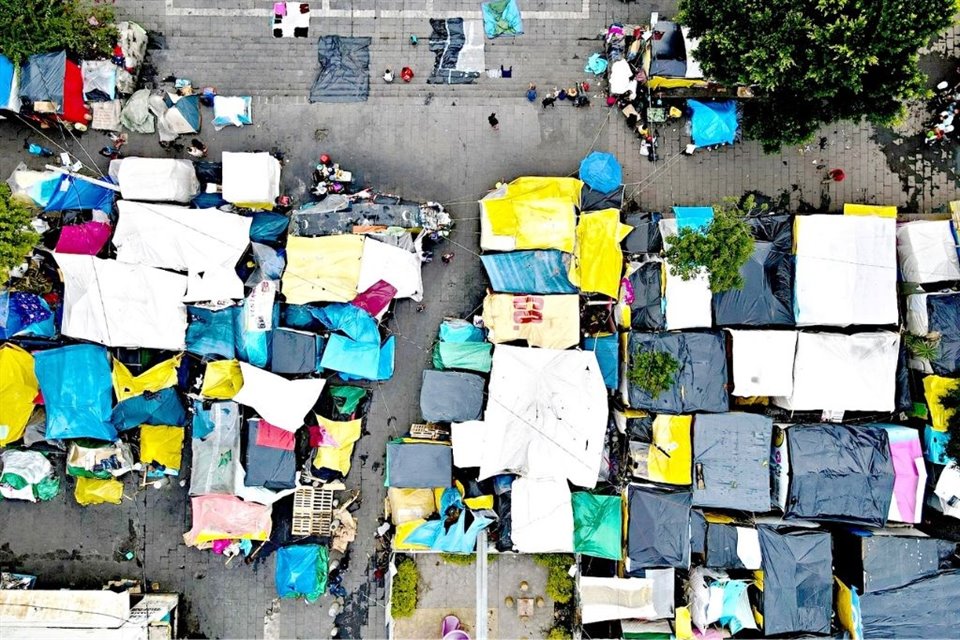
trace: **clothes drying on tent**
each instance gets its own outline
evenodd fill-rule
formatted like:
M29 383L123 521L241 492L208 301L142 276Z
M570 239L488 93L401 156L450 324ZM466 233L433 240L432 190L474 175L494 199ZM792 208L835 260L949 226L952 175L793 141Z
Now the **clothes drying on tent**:
M318 43L318 58L320 68L309 95L310 102L333 102L337 103L366 101L369 93L370 37L343 37L335 35L320 36Z
M461 18L448 18L446 19L429 19L432 30L429 40L429 50L435 54L435 61L432 73L427 79L428 84L466 84L473 83L485 69L483 46L483 35L480 22Z
M629 340L629 354L633 357L642 350L651 350L669 353L679 365L674 384L668 389L655 396L631 382L628 390L629 404L632 408L647 409L659 412L679 414L697 411L724 412L728 411L727 374L726 356L723 336L719 333L697 332L651 334L631 332Z
M733 144L736 139L739 126L736 102L731 100L706 102L691 99L686 102L692 112L691 129L693 144L699 147L708 147L726 144Z
M779 529L763 525L758 527L762 557L763 585L759 610L763 617L763 631L766 636L790 633L806 633L825 634L830 631L832 613L833 589L831 535L826 531Z
M488 38L495 38L501 36L515 36L524 34L520 10L516 0L494 0L496 1L482 3L481 7L485 33Z

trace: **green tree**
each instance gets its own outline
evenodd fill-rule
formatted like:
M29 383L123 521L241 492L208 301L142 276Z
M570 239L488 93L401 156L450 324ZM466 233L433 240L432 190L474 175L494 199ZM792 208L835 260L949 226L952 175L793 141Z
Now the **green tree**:
M809 141L821 124L865 118L875 124L890 125L903 115L905 101L926 96L926 77L918 67L918 50L929 44L938 34L950 26L960 5L956 0L744 0L681 0L679 21L690 28L691 35L701 40L695 54L706 76L725 84L757 87L759 99L745 103L744 134L761 142L767 152Z
M633 355L628 373L630 383L644 390L655 398L672 386L680 364L670 353L645 349Z
M109 56L118 34L114 24L114 11L111 5L94 5L87 0L5 0L0 3L0 52L19 65L30 55L64 49L80 57L95 57Z
M745 219L746 212L755 210L754 199L750 195L741 205L731 198L714 207L714 217L708 225L701 229L686 227L679 230L678 234L669 239L669 247L664 252L672 273L687 281L697 276L704 268L708 270L711 290L715 293L743 287L740 269L752 254L754 245L751 230Z
M21 264L27 255L39 240L39 236L29 224L36 214L34 209L22 201L11 197L11 189L6 183L0 183L0 287L7 282L9 275L9 270Z
M394 618L402 618L411 616L416 609L419 574L415 563L410 557L405 557L397 562L397 574L393 577L392 588L391 613Z
M570 567L574 562L573 556L566 554L536 554L534 558L535 562L548 569L546 588L546 594L557 603L564 604L572 600L574 589L574 581L568 572Z

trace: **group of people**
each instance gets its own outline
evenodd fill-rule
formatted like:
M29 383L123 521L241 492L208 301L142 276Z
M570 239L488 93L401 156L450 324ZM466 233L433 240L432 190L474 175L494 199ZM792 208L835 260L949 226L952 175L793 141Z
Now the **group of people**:
M406 66L401 69L400 76L403 81L408 83L414 78L414 72L410 67ZM385 83L390 84L394 82L394 75L391 69L387 68L382 76Z
M541 101L542 108L555 107L556 100L570 100L574 107L585 107L590 105L590 101L587 93L590 89L590 85L585 82L578 82L574 86L567 88L555 88L544 97ZM526 95L527 100L533 104L538 97L536 84L530 83Z
M948 140L956 139L958 134L954 120L960 113L960 84L951 88L948 82L944 81L937 86L937 94L934 99L933 106L937 113L933 123L925 134L925 140L928 145Z

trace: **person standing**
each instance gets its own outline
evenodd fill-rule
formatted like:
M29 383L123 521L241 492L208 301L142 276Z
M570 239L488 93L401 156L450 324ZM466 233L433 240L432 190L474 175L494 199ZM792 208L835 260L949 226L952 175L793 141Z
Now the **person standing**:
M497 118L495 113L491 113L488 117L488 122L492 129L497 130L499 129L499 121Z
M390 69L386 69L386 70L383 75L383 78L384 82L388 84L393 83L394 79L393 73Z

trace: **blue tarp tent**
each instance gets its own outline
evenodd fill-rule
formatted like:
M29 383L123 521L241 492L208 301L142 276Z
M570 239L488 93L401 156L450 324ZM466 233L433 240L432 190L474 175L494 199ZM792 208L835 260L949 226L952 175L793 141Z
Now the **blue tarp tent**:
M236 330L238 322L243 322L237 317L240 307L233 306L215 311L201 307L187 306L189 322L185 339L186 351L202 356L220 356L227 359L232 359L236 357L236 347L237 339Z
M446 514L448 509L453 506L461 510L458 520L449 527L445 527L445 521L441 519L427 521L412 531L406 539L407 543L427 546L436 551L459 553L469 553L475 551L476 543L479 532L491 524L491 519L474 513L474 519L469 527L464 526L467 510L462 501L459 491L454 488L446 488L441 497L441 514Z
M187 418L186 411L179 397L177 390L171 387L152 392L147 392L127 399L121 402L112 410L111 422L118 431L124 431L143 425L170 426L186 426Z
M562 252L554 250L534 250L482 255L481 260L494 292L525 294L575 294L579 291L570 283Z
M79 344L35 353L35 370L44 400L46 415L46 439L53 440L79 438L114 441L118 433L111 423L112 377L108 354L104 347L85 344Z
M28 336L53 337L56 333L54 314L44 300L34 293L0 291L0 339L6 339L15 336Z
M676 219L678 232L682 228L703 229L712 221L714 215L714 211L712 207L675 207L673 208Z
M523 35L523 29L520 11L515 0L497 0L493 2L482 3L482 13L485 33L488 38L493 38L504 35L509 36Z
M603 152L592 152L582 160L579 169L579 178L593 190L603 193L609 193L620 187L622 183L622 170L620 165L612 154Z
M8 109L14 111L19 111L19 103L17 82L17 68L7 57L0 54L0 109Z
M201 118L199 98L199 93L187 96L180 97L175 103L168 95L164 100L170 111L164 116L178 133L185 133L187 129L197 132L201 129Z
M19 92L19 96L32 102L51 102L57 105L58 113L62 113L62 109L64 102L64 84L66 73L66 55L64 51L53 53L36 54L29 57L23 68Z
M472 342L484 342L484 334L482 330L466 320L458 319L447 319L441 323L439 331L439 337L441 341L457 343Z
M61 175L52 194L44 206L44 211L57 211L91 209L96 209L109 214L113 214L115 192L109 189L84 180L65 175ZM112 182L109 176L101 179L106 182Z
M347 303L338 303L319 308L302 305L293 305L287 308L286 320L291 326L309 328L314 318L332 331L338 331L347 335L331 334L321 360L321 367L340 372L345 379L386 380L393 376L395 352L395 339L391 336L381 345L379 329L373 317L365 310Z
M619 363L618 359L619 351L617 334L599 337L584 337L583 342L583 350L594 352L598 361L605 385L608 389L617 389L619 385Z
M702 102L690 99L687 103L693 113L691 122L693 143L698 147L706 147L723 144L732 144L735 140L737 130L739 125L736 105L735 101Z
M285 598L303 598L308 602L312 603L319 599L326 590L328 573L328 548L318 545L297 545L293 546L281 547L277 552L275 572L275 583L278 596Z

